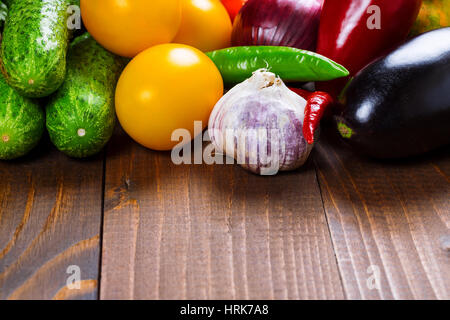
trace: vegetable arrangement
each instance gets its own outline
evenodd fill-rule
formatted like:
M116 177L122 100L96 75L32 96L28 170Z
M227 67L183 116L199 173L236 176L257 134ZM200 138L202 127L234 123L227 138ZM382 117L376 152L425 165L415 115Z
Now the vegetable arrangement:
M125 131L137 142L150 149L169 150L186 145L205 128L216 154L225 154L253 173L264 175L296 169L305 163L319 137L320 122L326 111L333 114L337 133L355 150L377 158L404 157L422 153L450 143L450 35L448 2L435 0L353 0L143 0L123 1L119 6L115 0L15 0L0 2L0 31L4 20L0 53L0 159L9 160L23 156L36 146L46 127L53 145L70 157L83 158L100 152L112 135L116 117ZM68 30L69 5L80 5L83 23L89 33L73 38L79 31ZM314 82L319 91L308 91L302 88L303 84ZM343 108L334 108L339 95ZM409 34L419 35L405 44ZM231 89L224 94L224 85Z

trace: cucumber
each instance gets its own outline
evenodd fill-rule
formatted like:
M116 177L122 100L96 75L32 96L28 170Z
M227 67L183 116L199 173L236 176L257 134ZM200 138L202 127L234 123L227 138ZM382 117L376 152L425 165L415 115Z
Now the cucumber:
M71 157L78 158L88 157L97 153L101 150L111 137L115 123L114 97L116 84L125 64L126 60L112 54L101 47L88 33L75 39L68 52L67 77L61 88L51 97L46 109L47 113L47 128L52 142L58 149Z
M0 160L11 160L25 155L35 147L39 141L45 129L45 118L44 113L40 106L35 102L18 94L16 91L8 86L3 76L0 73Z
M18 91L23 96L36 98L47 96L57 90L64 80L66 69L66 56L69 40L69 31L67 27L67 20L69 15L67 12L68 0L22 0L12 2L5 25L0 53L2 64L2 71L9 85Z

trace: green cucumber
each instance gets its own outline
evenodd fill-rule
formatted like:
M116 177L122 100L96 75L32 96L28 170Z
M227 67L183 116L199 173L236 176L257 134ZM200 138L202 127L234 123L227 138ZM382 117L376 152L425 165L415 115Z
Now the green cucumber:
M69 40L69 31L67 27L68 11L67 13L68 0L23 0L12 2L5 25L0 55L2 62L2 71L9 85L15 89L24 96L35 98L47 96L57 90L64 80L66 69L66 56Z
M51 98L46 108L47 114L47 128L53 144L61 151L71 157L80 158L91 156L99 152L111 137L115 123L114 97L116 84L125 64L126 60L112 54L101 47L88 33L75 39L70 48L68 55L66 80L60 88Z
M45 129L45 118L44 113L40 106L35 102L18 94L15 90L8 86L3 76L0 73L0 160L11 160L25 155L35 147L39 141Z

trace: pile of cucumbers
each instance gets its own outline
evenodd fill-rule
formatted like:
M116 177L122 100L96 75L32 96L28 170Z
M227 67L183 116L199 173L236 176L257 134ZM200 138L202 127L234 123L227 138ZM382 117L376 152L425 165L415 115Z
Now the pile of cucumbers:
M111 137L115 123L114 94L116 83L127 61L105 50L87 33L81 35L73 39L74 31L67 28L70 12L67 6L79 4L78 0L0 0L0 18L2 14L1 8L8 8L2 31L0 53L0 159L5 160L18 158L28 153L37 145L46 129L54 146L69 156L79 158L91 156L99 152Z

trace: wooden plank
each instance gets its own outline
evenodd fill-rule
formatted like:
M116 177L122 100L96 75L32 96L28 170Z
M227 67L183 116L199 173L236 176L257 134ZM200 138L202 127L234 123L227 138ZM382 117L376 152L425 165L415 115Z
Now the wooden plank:
M248 173L237 166L223 165L209 166L205 165L177 166L173 164L168 153L159 153L146 150L130 140L121 131L114 137L108 154L106 168L104 230L100 295L102 299L343 299L342 288L327 226L315 171L311 162L302 170L289 174L283 174L276 177L259 177Z
M355 154L337 141L337 137L330 137L322 140L317 150L315 161L317 168L327 216L346 295L351 299L450 299L450 256L444 245L449 236L450 218L450 153L448 148L412 160L380 161L369 160ZM380 273L379 290L374 285L373 278L378 269Z
M92 159L83 161L71 160L51 147L49 142L46 138L35 152L24 159L8 162L0 162L0 299L96 299L98 295L99 245L99 234L101 225L102 205L102 193L103 159L102 155ZM81 281L78 289L69 290L65 283L73 273L68 266L79 266Z

